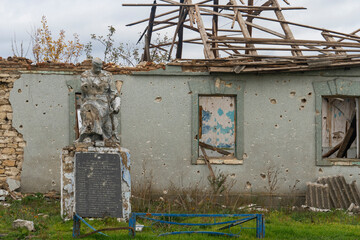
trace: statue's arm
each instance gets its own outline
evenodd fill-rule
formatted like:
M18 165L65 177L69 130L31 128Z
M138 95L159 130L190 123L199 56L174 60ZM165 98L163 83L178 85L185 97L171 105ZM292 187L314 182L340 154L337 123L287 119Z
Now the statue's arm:
M118 93L114 82L111 75L109 77L109 91L111 102L111 106L113 110L114 113L117 114L119 112L120 108L121 101L119 93Z

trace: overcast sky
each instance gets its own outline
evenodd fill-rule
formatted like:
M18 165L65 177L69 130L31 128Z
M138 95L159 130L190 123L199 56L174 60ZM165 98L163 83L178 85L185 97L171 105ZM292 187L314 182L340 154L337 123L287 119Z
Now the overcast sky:
M44 14L47 18L49 27L56 38L60 29L64 29L68 38L74 33L79 33L81 42L85 43L90 40L90 34L107 35L107 26L112 25L117 29L116 40L124 42L134 42L138 39L139 33L145 28L146 24L139 25L135 27L125 27L127 23L149 17L150 7L123 7L121 3L152 3L152 0L66 0L59 1L53 0L0 0L1 5L0 10L0 56L5 57L12 56L11 42L15 35L17 40L18 44L23 41L26 48L30 40L30 34L34 28L40 26L41 18ZM299 6L306 7L308 10L297 10L287 11L284 13L287 20L314 26L321 27L348 33L360 28L359 14L360 6L360 0L288 0L292 6ZM312 32L306 29L301 29L293 28L295 38L304 39L321 39L320 34ZM95 46L96 50L94 55L100 55L101 51L100 46ZM265 0L254 0L257 5ZM27 57L32 58L30 50ZM190 55L185 57L192 57L194 53L190 53ZM223 4L226 4L227 0L222 0ZM198 54L203 54L201 49ZM284 7L282 0L279 0ZM265 25L262 21L261 25Z

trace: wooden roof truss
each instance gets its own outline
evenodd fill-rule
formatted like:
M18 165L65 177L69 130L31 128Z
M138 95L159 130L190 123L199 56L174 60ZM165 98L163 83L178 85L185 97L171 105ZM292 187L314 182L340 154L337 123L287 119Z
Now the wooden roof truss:
M131 26L148 22L145 30L140 39L145 36L145 43L143 61L151 61L150 48L156 48L168 52L170 58L182 59L183 49L183 44L195 44L202 45L204 60L215 62L226 59L237 60L257 61L267 59L273 59L297 62L305 62L308 66L310 59L340 59L344 62L359 58L360 50L360 38L357 34L360 29L349 34L287 21L284 16L283 11L303 10L303 7L281 6L278 0L257 0L258 5L254 5L254 0L177 0L154 0L153 3L141 3L123 4L123 6L146 6L151 7L150 17L127 25ZM316 31L324 40L300 40L295 38L290 26L294 26ZM173 30L171 41L158 45L151 44L151 38L153 33L164 29ZM185 38L185 32L196 32L197 38L192 33L192 38ZM158 12L159 9L170 8L175 8L170 11ZM273 13L273 17L269 17L269 12ZM264 22L268 24L259 24Z

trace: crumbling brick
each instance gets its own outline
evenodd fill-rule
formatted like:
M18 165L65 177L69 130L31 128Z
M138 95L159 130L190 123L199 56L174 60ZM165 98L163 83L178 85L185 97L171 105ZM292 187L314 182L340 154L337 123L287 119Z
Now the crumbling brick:
M12 107L9 100L10 92L13 87L13 83L21 76L17 73L18 69L12 69L10 73L5 72L4 67L13 66L12 62L4 61L0 61L0 71L1 69L0 78L0 187L7 181L5 180L9 177L15 179L20 179L21 169L22 169L23 155L25 143L23 139L22 134L18 133L16 129L12 125L13 113ZM21 67L24 61L18 61L17 67ZM28 63L25 61L26 64L30 64Z

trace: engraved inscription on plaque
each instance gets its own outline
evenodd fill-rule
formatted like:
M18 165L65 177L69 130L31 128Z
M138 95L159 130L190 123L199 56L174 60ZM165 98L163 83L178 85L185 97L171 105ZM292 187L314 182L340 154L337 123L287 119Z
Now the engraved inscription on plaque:
M122 205L121 182L121 174L120 157L118 154L84 153L77 153L75 157L75 212L82 217L97 217L101 218L107 216L121 218L122 216Z

